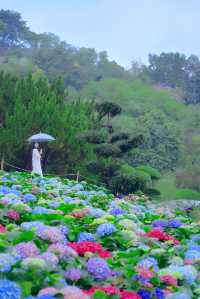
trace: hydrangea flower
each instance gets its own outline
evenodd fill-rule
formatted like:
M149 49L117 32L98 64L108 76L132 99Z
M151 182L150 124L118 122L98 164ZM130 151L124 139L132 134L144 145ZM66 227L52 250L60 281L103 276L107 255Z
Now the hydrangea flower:
M169 227L174 228L180 228L178 227L182 226L182 222L181 221L177 219L172 219L174 220L170 220L168 223Z
M49 213L49 209L46 208L41 206L39 206L35 207L32 211L32 213L37 215L38 214L48 214Z
M89 297L82 292L79 288L71 286L68 286L60 290L60 293L64 295L64 299L89 299Z
M21 290L19 286L15 283L11 281L4 279L6 280L0 280L0 298L3 299L21 299Z
M41 239L51 241L49 242L55 243L59 242L61 243L65 243L67 240L65 236L59 227L43 226L45 227L39 227L36 233Z
M49 287L45 288L39 291L41 292L38 293L38 297L40 297L46 295L54 295L58 292L56 288L52 287Z
M152 226L156 228L157 227L163 227L163 228L167 226L168 224L169 223L165 220L163 220L159 219L161 220L156 220L152 222Z
M88 271L95 279L100 280L104 280L108 279L111 275L111 272L106 262L101 258L95 257L91 257L87 262L87 269Z
M124 214L124 210L122 208L118 207L114 208L110 210L110 214L115 216L119 216Z
M139 267L149 268L153 268L155 270L153 271L157 271L159 270L158 266L158 262L155 258L151 257L147 257L147 258L140 260L138 264Z
M72 256L72 257L76 257L78 255L75 250L68 246L62 245L64 244L56 243L51 245L50 245L48 249L49 252L55 253L59 258L60 259L66 258Z
M40 221L32 221L28 222L25 222L21 223L21 227L23 230L27 230L38 229L44 227L44 224Z
M25 258L22 262L22 268L26 270L35 269L41 270L47 268L47 264L46 264L45 260L41 259L43 258L33 257L35 258Z
M154 294L156 298L160 299L164 299L165 297L165 295L162 289L158 288L156 288Z
M32 242L22 242L16 245L14 249L15 249L16 253L22 258L33 257L39 255L39 250L35 244L35 243L31 241Z
M12 266L15 265L18 260L15 256L8 253L1 253L0 256L0 272L3 273L8 272L10 271Z
M99 237L101 237L113 234L115 231L116 233L116 229L115 225L114 225L111 223L107 222L107 223L100 224L97 228L96 233Z
M70 269L65 273L65 277L70 280L73 281L78 281L81 277L81 273L80 269L76 268L72 268Z
M43 253L43 254L38 256L38 258L39 258L45 261L47 265L47 267L51 269L51 268L55 268L57 265L59 261L57 256L56 255L52 253L47 251L48 252Z
M28 193L24 195L24 201L28 203L31 202L36 202L37 201L37 197L34 195L30 193Z
M81 232L78 237L78 242L85 241L95 241L95 239L93 235L93 234L85 232Z
M145 289L140 289L138 292L138 293L142 299L151 299L152 297L152 296L151 292Z

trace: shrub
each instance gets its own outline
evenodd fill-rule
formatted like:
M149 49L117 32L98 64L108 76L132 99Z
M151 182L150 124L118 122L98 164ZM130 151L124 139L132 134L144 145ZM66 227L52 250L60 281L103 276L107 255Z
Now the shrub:
M88 142L89 143L97 144L101 144L105 140L106 136L105 132L101 131L91 130L79 135L78 137L80 140L84 140Z
M161 199L161 192L157 189L154 188L150 188L145 191L145 192L150 198L155 199Z
M123 140L127 140L129 138L129 134L125 132L119 132L121 133L116 133L112 135L111 140L112 143L118 141Z
M120 149L115 145L114 145L107 143L103 143L105 144L100 144L102 145L97 146L95 150L98 155L103 157L118 156L120 153Z
M132 173L125 173L121 172L113 178L110 183L110 186L113 192L116 193L118 192L124 194L129 194L135 192L139 190L144 190L148 187L149 183L149 178L146 173L138 172L136 171Z

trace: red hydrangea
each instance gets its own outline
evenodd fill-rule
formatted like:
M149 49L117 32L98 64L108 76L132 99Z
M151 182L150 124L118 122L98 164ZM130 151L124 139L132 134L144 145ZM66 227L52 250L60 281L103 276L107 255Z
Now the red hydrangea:
M0 233L5 233L6 232L6 228L2 225L0 223Z
M141 299L141 297L136 293L132 291L122 291L121 294L120 299Z
M16 221L20 219L20 214L17 212L13 210L9 210L7 213L7 216L8 218Z
M87 295L92 296L95 292L95 291L99 290L104 292L109 296L116 295L120 296L120 299L141 299L141 297L136 293L132 291L128 291L126 290L122 291L114 286L112 285L105 287L93 287L89 289L89 290L85 292Z
M174 237L167 234L161 230L159 229L155 229L145 234L144 236L157 239L160 241L172 241L174 245L178 245L179 243L179 241L174 238Z
M82 241L77 243L75 242L68 243L68 247L69 246L75 250L78 254L82 256L86 254L85 253L89 252L90 253L97 253L100 257L105 258L107 258L111 256L111 254L107 251L104 250L101 244L95 242L87 241Z

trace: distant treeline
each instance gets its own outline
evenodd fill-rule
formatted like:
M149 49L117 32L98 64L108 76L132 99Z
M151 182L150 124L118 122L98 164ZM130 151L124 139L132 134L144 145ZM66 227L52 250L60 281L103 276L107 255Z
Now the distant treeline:
M110 61L106 51L97 53L94 49L82 47L80 48L73 46L64 41L61 41L59 37L52 33L46 33L38 34L31 31L19 13L8 10L0 10L0 69L14 72L18 74L27 74L28 72L37 73L43 72L51 82L57 76L62 76L64 79L65 86L70 86L78 90L84 86L90 81L99 81L106 78L116 78L126 80L130 80L138 78L150 83L159 83L164 87L181 88L181 100L187 104L200 102L200 59L195 55L188 56L178 53L163 53L159 55L149 54L149 64L145 66L133 61L131 69L126 70L114 61Z

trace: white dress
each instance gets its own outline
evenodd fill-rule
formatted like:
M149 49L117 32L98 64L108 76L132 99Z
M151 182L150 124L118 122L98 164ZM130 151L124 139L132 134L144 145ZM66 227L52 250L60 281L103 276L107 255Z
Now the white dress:
M32 154L32 173L39 174L41 176L43 176L41 164L41 156L38 150L39 149L34 148Z

